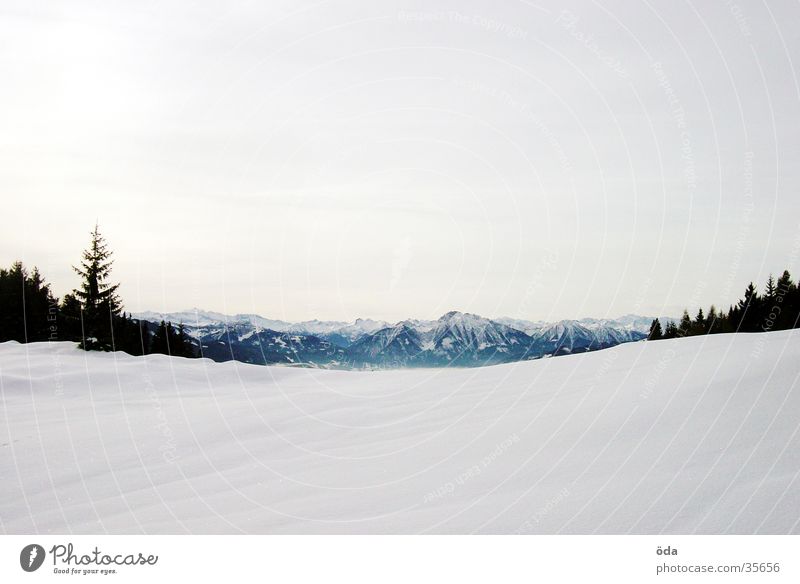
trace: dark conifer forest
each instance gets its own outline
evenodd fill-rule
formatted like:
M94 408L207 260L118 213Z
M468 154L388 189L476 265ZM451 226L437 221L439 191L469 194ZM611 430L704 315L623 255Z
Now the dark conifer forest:
M659 319L654 319L651 325L648 340L656 340L708 334L743 332L765 332L797 328L800 320L800 289L792 279L789 271L785 270L777 281L770 275L765 285L763 293L759 293L755 284L750 282L744 292L743 297L725 311L717 309L714 305L710 306L706 314L701 307L693 318L687 310L684 311L679 323L669 322L663 329Z
M72 266L80 281L79 286L60 300L55 297L37 268L30 270L17 261L8 269L0 269L0 342L15 341L22 343L42 341L75 341L83 350L122 351L134 355L158 353L186 357L197 357L197 351L180 323L177 327L163 322L158 325L134 318L125 312L122 300L118 294L119 284L112 280L113 254L97 225L90 235L90 241L77 266Z

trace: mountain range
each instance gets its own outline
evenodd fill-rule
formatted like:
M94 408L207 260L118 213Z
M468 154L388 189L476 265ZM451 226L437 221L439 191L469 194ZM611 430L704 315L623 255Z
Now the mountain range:
M348 369L374 369L411 367L480 366L592 351L646 338L653 317L628 315L615 319L598 319L564 320L552 323L506 318L489 319L473 314L451 311L436 320L406 320L393 324L383 321L360 319L350 322L312 320L296 323L266 318L255 314L230 315L194 309L175 313L142 312L133 316L151 322L166 321L183 324L203 356L219 362L232 360L263 365L272 364Z

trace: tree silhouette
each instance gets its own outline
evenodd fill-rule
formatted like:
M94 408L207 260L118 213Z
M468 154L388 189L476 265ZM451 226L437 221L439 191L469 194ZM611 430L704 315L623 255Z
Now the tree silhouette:
M678 336L687 336L692 334L692 321L689 315L687 310L684 310L678 329Z
M692 325L692 334L705 334L707 331L706 325L707 327L706 319L703 312L701 307L698 312Z
M59 340L57 301L52 294L48 283L47 285L36 267L30 272L19 262L15 262L8 270L0 268L0 342L13 340L21 343L52 340Z
M83 253L80 265L73 268L82 280L80 287L74 291L74 295L80 300L82 311L82 339L81 346L86 349L114 350L114 337L113 333L114 321L119 315L123 305L117 293L120 284L111 283L109 279L113 264L112 253L96 225L92 233L89 246Z
M658 317L651 322L651 324L648 336L648 340L658 340L663 338L663 333L660 321L659 321Z

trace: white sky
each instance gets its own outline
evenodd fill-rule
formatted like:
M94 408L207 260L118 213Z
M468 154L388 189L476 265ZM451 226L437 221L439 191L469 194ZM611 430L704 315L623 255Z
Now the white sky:
M96 218L116 253L116 275L128 310L175 310L195 306L226 312L252 312L283 319L434 318L451 309L532 319L677 313L685 306L725 304L739 296L746 282L790 266L800 277L800 164L800 94L793 64L800 67L799 5L791 2L568 2L556 10L526 2L307 2L287 1L211 2L3 2L0 6L0 184L3 195L0 262L37 264L60 296L78 284L69 266L77 262Z

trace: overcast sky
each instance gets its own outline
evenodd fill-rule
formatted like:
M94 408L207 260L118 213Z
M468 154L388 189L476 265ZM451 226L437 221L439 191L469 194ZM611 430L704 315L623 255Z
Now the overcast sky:
M296 0L236 2L5 2L0 3L0 178L3 199L0 263L19 259L39 266L59 297L78 284L69 266L77 262L96 218L116 253L115 275L128 310L176 310L195 306L225 312L252 312L283 319L434 318L451 309L537 320L626 314L678 314L684 306L726 304L740 295L747 282L790 267L800 277L800 94L794 66L800 67L800 8L796 2L569 2L556 9L530 2L300 2Z

